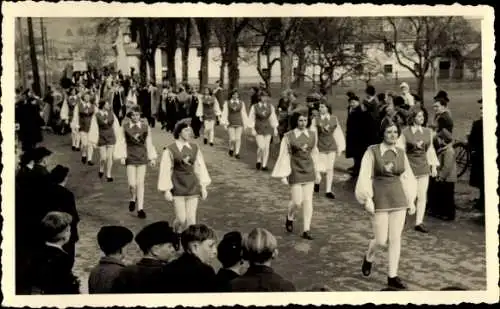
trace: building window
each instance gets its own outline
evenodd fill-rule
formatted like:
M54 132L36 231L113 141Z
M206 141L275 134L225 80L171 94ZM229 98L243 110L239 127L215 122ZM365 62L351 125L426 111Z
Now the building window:
M392 51L393 49L393 44L390 42L385 42L384 45L384 52L388 53Z
M356 43L354 47L355 52L358 53L362 53L363 51L363 44L361 43Z
M392 74L393 72L393 65L391 64L387 64L385 65L384 66L384 74Z

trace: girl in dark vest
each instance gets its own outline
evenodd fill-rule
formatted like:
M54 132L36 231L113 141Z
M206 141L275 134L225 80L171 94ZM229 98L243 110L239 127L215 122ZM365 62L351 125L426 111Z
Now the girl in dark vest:
M93 149L92 145L89 144L88 139L88 133L90 129L90 125L92 117L95 112L95 106L90 101L90 94L87 90L83 95L81 100L75 107L73 111L73 117L71 127L79 132L80 138L82 156L81 160L83 164L93 165L92 161Z
M307 114L297 113L292 116L293 129L285 134L281 142L280 152L271 177L281 178L283 183L290 185L291 193L291 200L288 206L288 213L286 219L286 229L289 233L293 231L293 225L296 209L302 207L303 213L303 232L302 237L309 240L313 239L310 233L310 226L312 218L313 208L312 204L314 183L319 183L320 178L320 174L317 167L317 159L318 153L316 137L315 133L307 128L308 119Z
M72 122L75 107L80 103L80 100L76 93L76 89L71 87L69 94L63 102L61 109L60 115L61 119L67 124L73 123ZM71 131L72 151L80 151L80 136L78 130L72 129Z
M359 203L364 205L371 218L374 235L374 239L371 240L363 260L362 274L369 277L376 252L379 248L384 247L388 244L388 287L398 289L406 289L406 286L397 275L401 248L401 235L404 227L407 210L411 216L415 211L414 203L416 195L415 189L416 181L409 162L404 150L396 146L400 133L400 129L395 123L385 122L381 128L382 143L369 146L362 159L360 172L355 189L355 196Z
M345 149L346 144L344 134L341 128L337 117L331 114L331 106L325 101L319 102L319 115L312 119L310 130L316 133L317 145L319 153L318 156L318 171L321 173L326 173L326 197L333 199L336 197L332 192L334 168L336 155L340 155ZM316 182L314 188L314 192L319 192L320 183Z
M246 112L246 108L244 102L239 99L239 94L237 90L233 90L231 94L230 100L224 102L221 120L221 124L227 129L229 137L229 156L234 156L238 159L240 158L239 154L241 145L241 138L244 126L246 127L248 117Z
M113 81L112 84L110 92L110 101L112 105L113 111L118 118L120 125L126 113L125 108L125 104L123 99L124 93L123 95L124 90L123 88L118 81Z
M431 129L423 127L425 117L423 111L417 108L411 110L409 120L410 126L403 129L399 141L399 146L405 150L411 167L417 181L416 194L417 198L416 207L416 223L415 230L424 233L428 231L424 228L423 223L427 201L427 193L429 185L429 175L433 177L437 176L437 167L439 163L436 152L433 145L434 134Z
M274 106L269 101L269 96L267 92L263 91L262 90L259 102L251 106L247 124L248 128L252 131L252 135L255 136L257 147L257 161L256 166L257 170L263 169L261 170L268 171L267 164L269 156L271 139L272 136L278 136L278 120L276 115Z
M129 204L129 211L133 212L137 206L139 218L145 218L146 214L144 211L144 182L147 163L149 162L152 168L156 165L157 153L152 142L151 130L146 119L140 117L141 113L140 107L136 105L132 107L126 119L122 123L122 127L116 141L114 157L120 160L123 165L126 165L127 171L128 182L131 194L131 198Z
M114 114L108 101L102 100L99 103L99 110L93 116L91 122L89 133L89 143L92 145L97 145L99 148L100 159L99 166L99 172L98 174L99 178L103 178L105 166L106 168L106 177L108 182L112 182L113 180L111 173L113 162L113 157L114 147L116 143L116 136L120 134L120 128L118 120L115 114Z
M217 99L213 94L210 88L206 87L202 96L201 101L197 108L196 115L203 122L204 132L204 144L207 144L207 141L212 147L214 142L214 130L216 119L217 121L221 114L219 103Z
M207 198L207 187L211 182L203 156L197 144L190 142L193 134L188 120L178 122L174 130L174 134L175 142L166 147L163 153L160 165L160 169L158 183L158 190L164 193L166 201L173 201L175 212L174 228L179 235L185 228L196 223L196 213L200 195L203 200Z

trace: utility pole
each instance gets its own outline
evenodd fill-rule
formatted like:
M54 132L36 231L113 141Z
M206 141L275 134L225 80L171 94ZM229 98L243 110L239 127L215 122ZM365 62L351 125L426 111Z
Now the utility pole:
M24 34L22 26L22 22L21 18L17 17L16 20L19 38L18 45L19 50L17 51L18 59L18 64L19 76L21 80L23 87L23 89L26 89L26 80L25 67L24 58L25 54L24 43Z
M40 28L42 44L43 59L44 67L44 94L47 89L48 84L47 81L47 66L46 55L45 36L45 32L43 22L43 18L40 18Z
M33 31L33 27L32 18L28 16L27 20L28 28L28 34L30 54L31 61L33 74L33 82L32 89L34 93L38 96L41 96L40 81L38 66L37 56Z

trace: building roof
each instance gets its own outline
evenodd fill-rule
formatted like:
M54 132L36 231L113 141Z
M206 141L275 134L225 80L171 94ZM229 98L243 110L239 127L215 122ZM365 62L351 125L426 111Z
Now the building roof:
M475 48L469 53L465 56L466 59L470 59L474 60L477 59L481 59L482 57L482 50L481 45L480 45Z

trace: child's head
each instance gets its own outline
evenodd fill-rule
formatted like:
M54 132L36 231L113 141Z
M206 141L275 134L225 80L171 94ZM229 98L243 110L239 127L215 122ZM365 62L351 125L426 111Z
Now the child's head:
M145 227L136 235L135 240L142 252L147 255L163 261L171 261L175 256L175 248L178 242L178 237L170 226L168 222L164 221L158 221Z
M46 214L41 223L42 231L45 241L51 243L55 243L64 244L68 242L71 236L71 232L70 225L72 221L72 217L69 213L54 211Z
M121 226L103 226L99 231L97 235L97 239L99 247L106 256L120 254L122 253L122 249L127 245L133 240L133 235L132 231L125 227Z
M183 248L186 253L192 254L196 256L203 262L208 264L212 260L217 257L216 236L215 231L207 226L203 224L196 224L190 226L182 232L181 237L181 243Z
M251 231L246 237L244 243L244 255L245 259L249 261L250 264L262 264L268 262L277 256L278 252L277 247L277 241L274 235L267 230L262 228L256 228Z
M241 233L236 231L226 233L217 248L217 257L220 262L224 268L229 268L240 264L243 260L242 256L243 250L243 239Z

